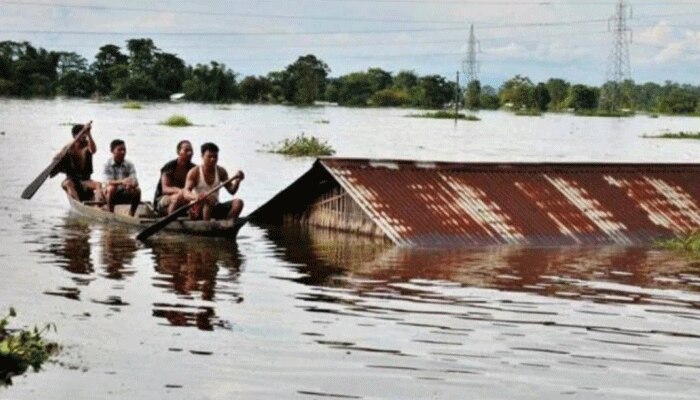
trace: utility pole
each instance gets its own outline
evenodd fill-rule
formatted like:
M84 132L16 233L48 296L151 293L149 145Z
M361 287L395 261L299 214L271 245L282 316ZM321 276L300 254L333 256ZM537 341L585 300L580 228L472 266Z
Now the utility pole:
M456 71L456 75L455 96L455 123L458 121L459 113L460 91L459 80L459 71Z
M608 21L608 30L613 32L613 46L609 56L606 74L607 86L613 85L609 93L604 93L605 99L608 105L609 110L613 111L619 109L621 100L621 84L626 80L631 78L631 73L629 57L629 44L632 39L632 31L627 25L627 18L632 16L632 7L624 0L618 0L615 13Z
M480 42L476 40L474 33L474 28L473 23L470 27L470 33L468 43L468 47L466 56L462 64L463 71L467 85L473 81L478 80L479 64L476 58L477 46L480 52Z

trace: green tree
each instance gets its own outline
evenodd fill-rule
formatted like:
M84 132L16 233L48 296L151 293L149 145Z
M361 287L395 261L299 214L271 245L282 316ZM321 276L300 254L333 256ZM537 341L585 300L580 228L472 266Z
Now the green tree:
M418 86L419 79L417 75L412 71L401 70L394 78L393 81L393 86L408 91Z
M67 96L78 97L87 97L95 90L95 84L93 76L89 71L87 61L84 57L72 52L60 52L57 65L58 73L58 78L56 84L57 93Z
M566 102L567 107L572 108L577 111L586 110L595 110L598 106L599 91L594 88L579 84L577 84L570 87Z
M0 91L6 95L26 97L39 96L52 96L54 92L54 85L57 78L57 68L59 57L59 53L46 51L45 49L33 47L29 42L19 42L5 41L0 43L0 64L4 69L0 74Z
M189 78L183 84L183 91L187 99L194 101L213 102L224 102L237 99L238 94L236 83L236 74L223 64L212 61L209 65L198 64L192 71Z
M637 108L642 110L649 111L655 110L657 105L657 101L662 92L662 87L656 83L648 82L641 85L635 85L634 101Z
M482 87L479 101L482 109L496 110L496 109L500 108L500 100L498 95L496 89L488 85Z
M392 86L393 81L392 77L390 73L379 68L369 68L367 71L367 75L371 85L371 89L373 93L386 89Z
M163 94L168 95L182 91L182 84L187 75L187 68L183 60L173 54L161 52L154 55L155 60L153 66L153 77L155 84Z
M499 94L501 104L508 105L517 110L525 108L530 109L535 108L534 86L529 78L518 75L505 82L501 87Z
M548 92L550 96L550 102L548 106L549 110L558 111L564 108L570 85L567 81L557 78L550 78L545 84Z
M373 93L372 88L372 84L368 76L365 72L353 72L339 78L339 83L338 102L340 105L351 106L364 106L368 105L369 100Z
M446 104L453 100L455 91L454 84L455 83L447 82L445 78L438 75L427 75L429 76L424 76L419 79L420 95L420 106L426 108L434 109L441 108Z
M109 44L101 47L95 57L95 60L91 66L92 71L95 78L96 88L100 93L107 94L111 93L117 81L128 78L128 58L125 54L121 53L120 48L115 45Z
M325 91L325 81L330 69L327 64L317 58L313 55L300 56L294 63L289 65L286 69L287 75L284 77L290 81L284 88L293 88L293 93L285 93L286 100L295 104L302 105L309 105L320 99Z
M262 77L256 77L251 75L244 78L239 85L239 91L241 99L245 102L252 103L267 102L272 92L272 84L269 79Z
M545 83L538 83L535 87L533 91L533 96L535 105L539 111L546 111L549 104L551 100L551 97Z
M687 88L679 87L675 87L660 96L657 101L657 110L662 113L683 114L693 113L696 112L698 105L698 96Z
M479 80L474 80L468 83L466 93L466 107L472 110L475 110L481 108L481 85Z

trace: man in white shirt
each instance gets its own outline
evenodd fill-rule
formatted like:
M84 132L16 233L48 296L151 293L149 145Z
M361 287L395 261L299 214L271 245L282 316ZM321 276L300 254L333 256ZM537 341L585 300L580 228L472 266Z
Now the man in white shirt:
M139 187L135 169L133 163L125 159L126 151L125 141L119 139L115 139L110 144L110 149L112 153L112 158L107 161L104 168L104 197L110 212L114 212L114 204L131 204L129 215L134 216L140 202L141 196L141 191Z

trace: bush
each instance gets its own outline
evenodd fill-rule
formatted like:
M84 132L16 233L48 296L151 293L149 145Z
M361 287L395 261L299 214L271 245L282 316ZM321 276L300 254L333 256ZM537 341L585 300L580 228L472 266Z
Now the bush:
M515 112L515 115L518 116L540 116L543 114L538 110L531 109L529 110L525 109L527 110L519 110Z
M659 135L644 135L643 138L656 138L679 139L700 139L700 132L687 132L682 131L675 133L666 133Z
M408 105L411 101L411 97L407 91L399 89L384 89L376 92L371 96L370 101L371 105L382 107L387 107Z
M695 231L686 237L682 238L677 238L660 241L657 244L661 247L671 250L684 251L698 255L700 255L700 231Z
M17 330L11 331L7 329L8 322L9 318L16 316L15 310L11 307L8 315L0 320L0 385L11 384L11 377L17 375L23 374L30 366L34 371L38 371L43 363L54 353L58 350L58 344L46 341L41 337L44 333L53 328L55 330L54 324L47 324L42 330L35 327L31 330Z
M420 114L412 114L408 115L409 117L422 118L445 119L458 119L472 121L480 121L480 119L473 115L466 115L462 113L456 113L453 111L446 111L442 110L444 111L428 112Z
M313 136L307 137L302 133L301 135L296 137L293 139L286 139L279 143L268 145L266 149L269 152L299 157L304 156L329 156L335 154L335 150L325 141L322 141Z
M127 109L134 109L132 110L142 109L142 104L136 101L127 101L122 107L122 108Z
M185 127L193 125L184 115L176 114L171 116L167 119L161 123L161 124L173 127Z

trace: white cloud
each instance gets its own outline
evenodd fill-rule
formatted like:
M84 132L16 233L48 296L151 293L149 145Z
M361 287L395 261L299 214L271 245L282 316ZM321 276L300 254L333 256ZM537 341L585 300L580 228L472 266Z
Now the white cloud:
M669 42L669 41L673 40L673 30L669 27L665 21L661 21L656 25L643 30L638 34L634 36L634 41L644 44L657 45L662 45Z

